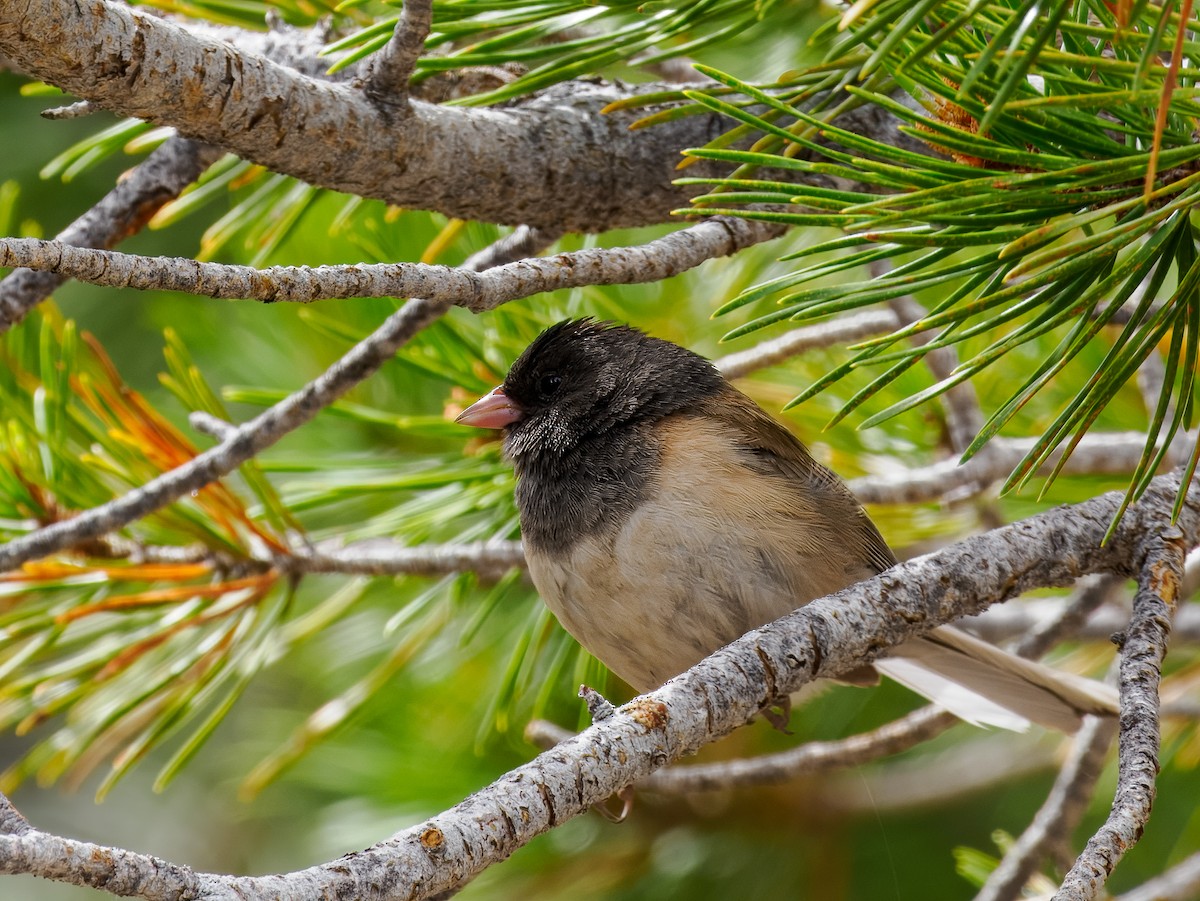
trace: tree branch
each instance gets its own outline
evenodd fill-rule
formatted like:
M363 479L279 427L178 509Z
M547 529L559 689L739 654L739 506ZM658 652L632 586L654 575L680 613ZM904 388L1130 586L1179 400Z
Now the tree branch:
M416 64L422 53L432 25L432 0L405 0L400 18L387 45L372 57L372 67L365 86L366 93L376 102L400 106L408 110L408 85Z
M608 104L629 95L629 89L583 82L559 85L523 102L499 108L443 107L410 100L409 115L399 116L349 85L311 78L237 47L117 3L63 4L55 0L0 4L0 53L26 72L117 113L176 128L268 168L322 187L380 199L400 207L435 210L452 217L590 232L662 222L700 188L674 186L679 150L706 144L729 127L729 121L715 115L694 115L646 129L628 130L644 111L599 112ZM896 117L868 107L846 113L838 123L864 135L924 153L929 147L899 132Z
M940 396L945 411L949 445L957 455L963 454L984 425L984 418L974 386L970 381L956 384ZM958 352L952 345L934 349L923 356L922 361L937 381L946 380L959 366ZM889 304L903 327L927 317L928 311L909 294L892 300ZM927 332L915 334L910 340L913 345L921 346L933 340L934 334ZM879 261L870 267L875 278L882 278L891 268L890 264L885 268Z
M812 804L839 817L874 816L891 811L904 812L950 804L1053 769L1056 764L1052 747L1031 735L984 733L956 743L941 753L891 761L860 773L842 773L818 783Z
M422 300L410 300L379 327L316 379L256 417L232 430L222 442L194 457L190 461L109 502L0 545L0 570L13 568L25 562L113 531L217 480L303 424L383 365L400 347L446 311L448 304Z
M868 310L795 329L779 337L763 341L752 348L728 354L714 360L714 364L728 380L741 378L757 370L777 365L812 349L828 347L892 331L900 326L898 318L889 310Z
M152 901L181 901L203 897L202 880L197 878L188 867L176 865L148 855L62 838L31 828L16 834L0 834L0 874L32 873L47 879L94 888L119 897L134 897ZM9 806L6 798L0 795L0 804Z
M6 796L0 793L0 834L15 835L19 836L27 833L33 829L24 816L14 807Z
M1093 575L1083 578L1065 607L1059 606L1053 618L1040 623L1026 631L1013 649L1018 655L1035 658L1043 656L1065 635L1074 635L1094 611L1105 604L1116 601L1123 593L1123 580L1110 575ZM1116 630L1110 630L1106 638Z
M1029 826L1006 853L999 866L989 876L974 901L1011 901L1020 897L1021 890L1037 868L1041 858L1051 843L1071 834L1085 813L1116 731L1116 721L1110 718L1087 717L1075 738L1070 755L1061 770L1047 798Z
M1088 843L1055 896L1055 901L1088 901L1096 897L1119 860L1139 840L1150 814L1155 792L1160 737L1159 716L1159 684L1170 631L1170 620L1178 599L1186 553L1195 544L1181 530L1165 524L1157 528L1147 527L1138 588L1133 601L1133 614L1121 646L1119 685L1120 695L1120 729L1117 791L1108 819Z
M818 678L849 671L884 649L934 626L1034 588L1067 584L1088 572L1132 573L1142 560L1145 534L1161 534L1168 524L1178 476L1156 478L1107 544L1100 544L1123 495L1115 492L966 539L935 554L907 561L873 579L814 602L733 642L658 690L638 698L584 732L518 768L451 809L366 850L296 873L258 877L195 876L195 889L170 897L249 900L285 897L354 897L367 901L430 897L455 889L536 836L588 810L590 806L747 722L767 702ZM143 856L85 846L67 846L55 838L51 853L59 855L52 879L102 881L92 873L96 861L115 860L143 875L171 872L168 864ZM41 864L36 841L0 835L0 868L5 872L35 872ZM1200 486L1192 485L1170 546L1192 547L1200 537ZM1146 602L1125 646L1140 646ZM167 896L156 887L135 894L156 901ZM1127 685L1123 693L1127 701L1137 693ZM1059 552L1051 558L1043 552L1050 545Z
M990 453L976 455L964 463L950 459L894 475L866 476L850 480L849 485L861 502L871 504L920 503L955 496L965 489L980 492L1001 479L1006 478L1036 442L1034 438L993 438L988 444ZM1083 437L1062 469L1061 474L1127 474L1134 470L1145 446L1146 437L1141 432L1121 433L1089 433ZM1055 466L1060 455L1055 452L1038 472L1048 471Z
M473 255L464 262L461 268L479 272L514 263L520 260L535 257L548 248L563 235L562 230L538 228L522 225L514 229L510 234L499 239Z
M466 268L405 262L307 267L276 266L258 270L248 266L202 262L186 258L147 257L26 238L0 238L0 266L19 266L48 271L91 284L140 290L169 290L216 298L308 303L319 300L393 296L417 298L482 312L509 301L552 290L607 284L628 284L658 281L712 259L779 236L781 229L739 219L719 217L640 246L583 250L553 257L524 259L478 272Z
M970 618L962 624L987 641L998 642L1028 633L1049 623L1061 610L1061 601L1057 599L1027 599L1019 603L993 608L980 616ZM1107 606L1097 610L1076 628L1065 634L1077 639L1108 641L1113 634L1123 631L1128 625L1128 611L1118 606ZM1178 611L1172 630L1172 642L1200 643L1200 604L1183 605Z
M405 547L390 541L359 542L344 548L322 544L310 549L293 548L287 557L278 559L278 566L285 571L377 575L406 574L437 575L456 572L471 571L486 575L499 575L514 567L525 567L525 559L520 542L494 541Z
M1115 901L1193 901L1200 893L1200 851L1186 858L1160 875L1127 893L1120 895Z
M779 753L710 764L673 767L656 772L637 786L642 789L670 794L687 794L701 791L785 782L802 775L828 772L857 766L910 749L941 734L961 721L954 715L931 705L922 708L871 731L837 740L810 742Z
M204 170L224 154L220 148L176 136L166 141L118 183L108 195L55 238L61 242L83 247L110 248L140 230L158 210L196 180ZM329 79L327 61L317 56L321 47L320 28L293 28L268 11L269 31L251 32L196 21L188 22L190 31L236 40L245 48L317 79ZM16 271L0 282L0 334L19 322L31 308L51 294L66 279L52 272ZM88 100L41 113L49 119L71 118L96 112L100 107ZM338 79L351 75L353 66L332 77Z
M705 144L727 127L717 116L691 116L665 129L627 130L639 111L600 115L600 109L625 94L610 86L579 84L550 91L544 96L503 110L439 107L410 100L410 115L398 117L353 86L310 78L220 40L196 34L173 23L117 3L62 4L52 0L0 5L0 51L25 71L117 113L175 127L267 167L318 186L379 199L406 208L433 209L458 218L591 231L663 221L688 195L672 185L680 148Z
M834 741L812 742L778 753L714 763L667 768L651 776L638 787L673 794L785 782L797 776L849 768L909 749L941 734L960 720L933 705L917 710L873 731ZM1026 635L1014 650L1022 656L1036 658L1044 654L1064 632L1078 626L1080 618L1110 597L1121 581L1109 576L1091 576L1085 578L1073 601ZM544 721L534 721L527 727L526 738L545 748L573 734Z

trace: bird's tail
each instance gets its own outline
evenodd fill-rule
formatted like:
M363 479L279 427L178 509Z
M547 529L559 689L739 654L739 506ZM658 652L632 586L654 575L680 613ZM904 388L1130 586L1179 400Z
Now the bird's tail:
M1071 734L1078 729L1084 714L1117 715L1118 695L1112 686L1019 657L952 627L943 626L916 640L907 642L873 662L877 670L972 724L1024 731L1032 722Z

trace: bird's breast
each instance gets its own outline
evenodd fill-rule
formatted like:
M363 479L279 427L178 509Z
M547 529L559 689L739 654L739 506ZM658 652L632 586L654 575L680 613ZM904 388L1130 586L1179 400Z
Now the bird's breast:
M813 598L840 589L867 573L850 573L812 504L790 486L751 470L718 425L701 418L679 416L659 426L658 464L641 500L628 514L606 528L587 532L563 547L536 543L527 548L531 575L542 597L563 626L609 668L639 691L651 690L745 632L778 617Z

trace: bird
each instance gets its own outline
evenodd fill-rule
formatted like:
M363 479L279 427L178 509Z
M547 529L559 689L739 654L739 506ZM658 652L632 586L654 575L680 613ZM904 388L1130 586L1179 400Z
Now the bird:
M500 386L457 415L459 424L502 430L504 451L514 465L521 534L532 583L562 626L609 669L640 693L655 689L729 642L815 599L877 575L896 564L896 556L840 477L814 459L802 442L720 374L711 361L681 346L627 325L584 318L562 321L546 329L519 355ZM1110 686L1015 656L954 627L940 626L874 660L872 666L969 722L1024 731L1031 722L1073 733L1085 714L1116 714L1115 693ZM848 681L877 681L877 674L866 669Z

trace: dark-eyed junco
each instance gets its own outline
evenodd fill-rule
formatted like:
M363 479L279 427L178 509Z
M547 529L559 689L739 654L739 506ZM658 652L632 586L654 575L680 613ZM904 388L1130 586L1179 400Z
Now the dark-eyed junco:
M514 364L502 385L458 416L460 424L504 429L506 451L515 464L522 535L532 578L540 594L564 627L611 670L639 691L651 690L739 636L812 600L878 574L896 560L870 519L837 476L814 460L802 444L696 353L626 326L582 320L562 322L542 332ZM892 650L874 666L969 721L1020 728L1029 720L1071 732L1083 713L1114 713L1113 695L1109 687L1024 660L952 628L944 627Z

